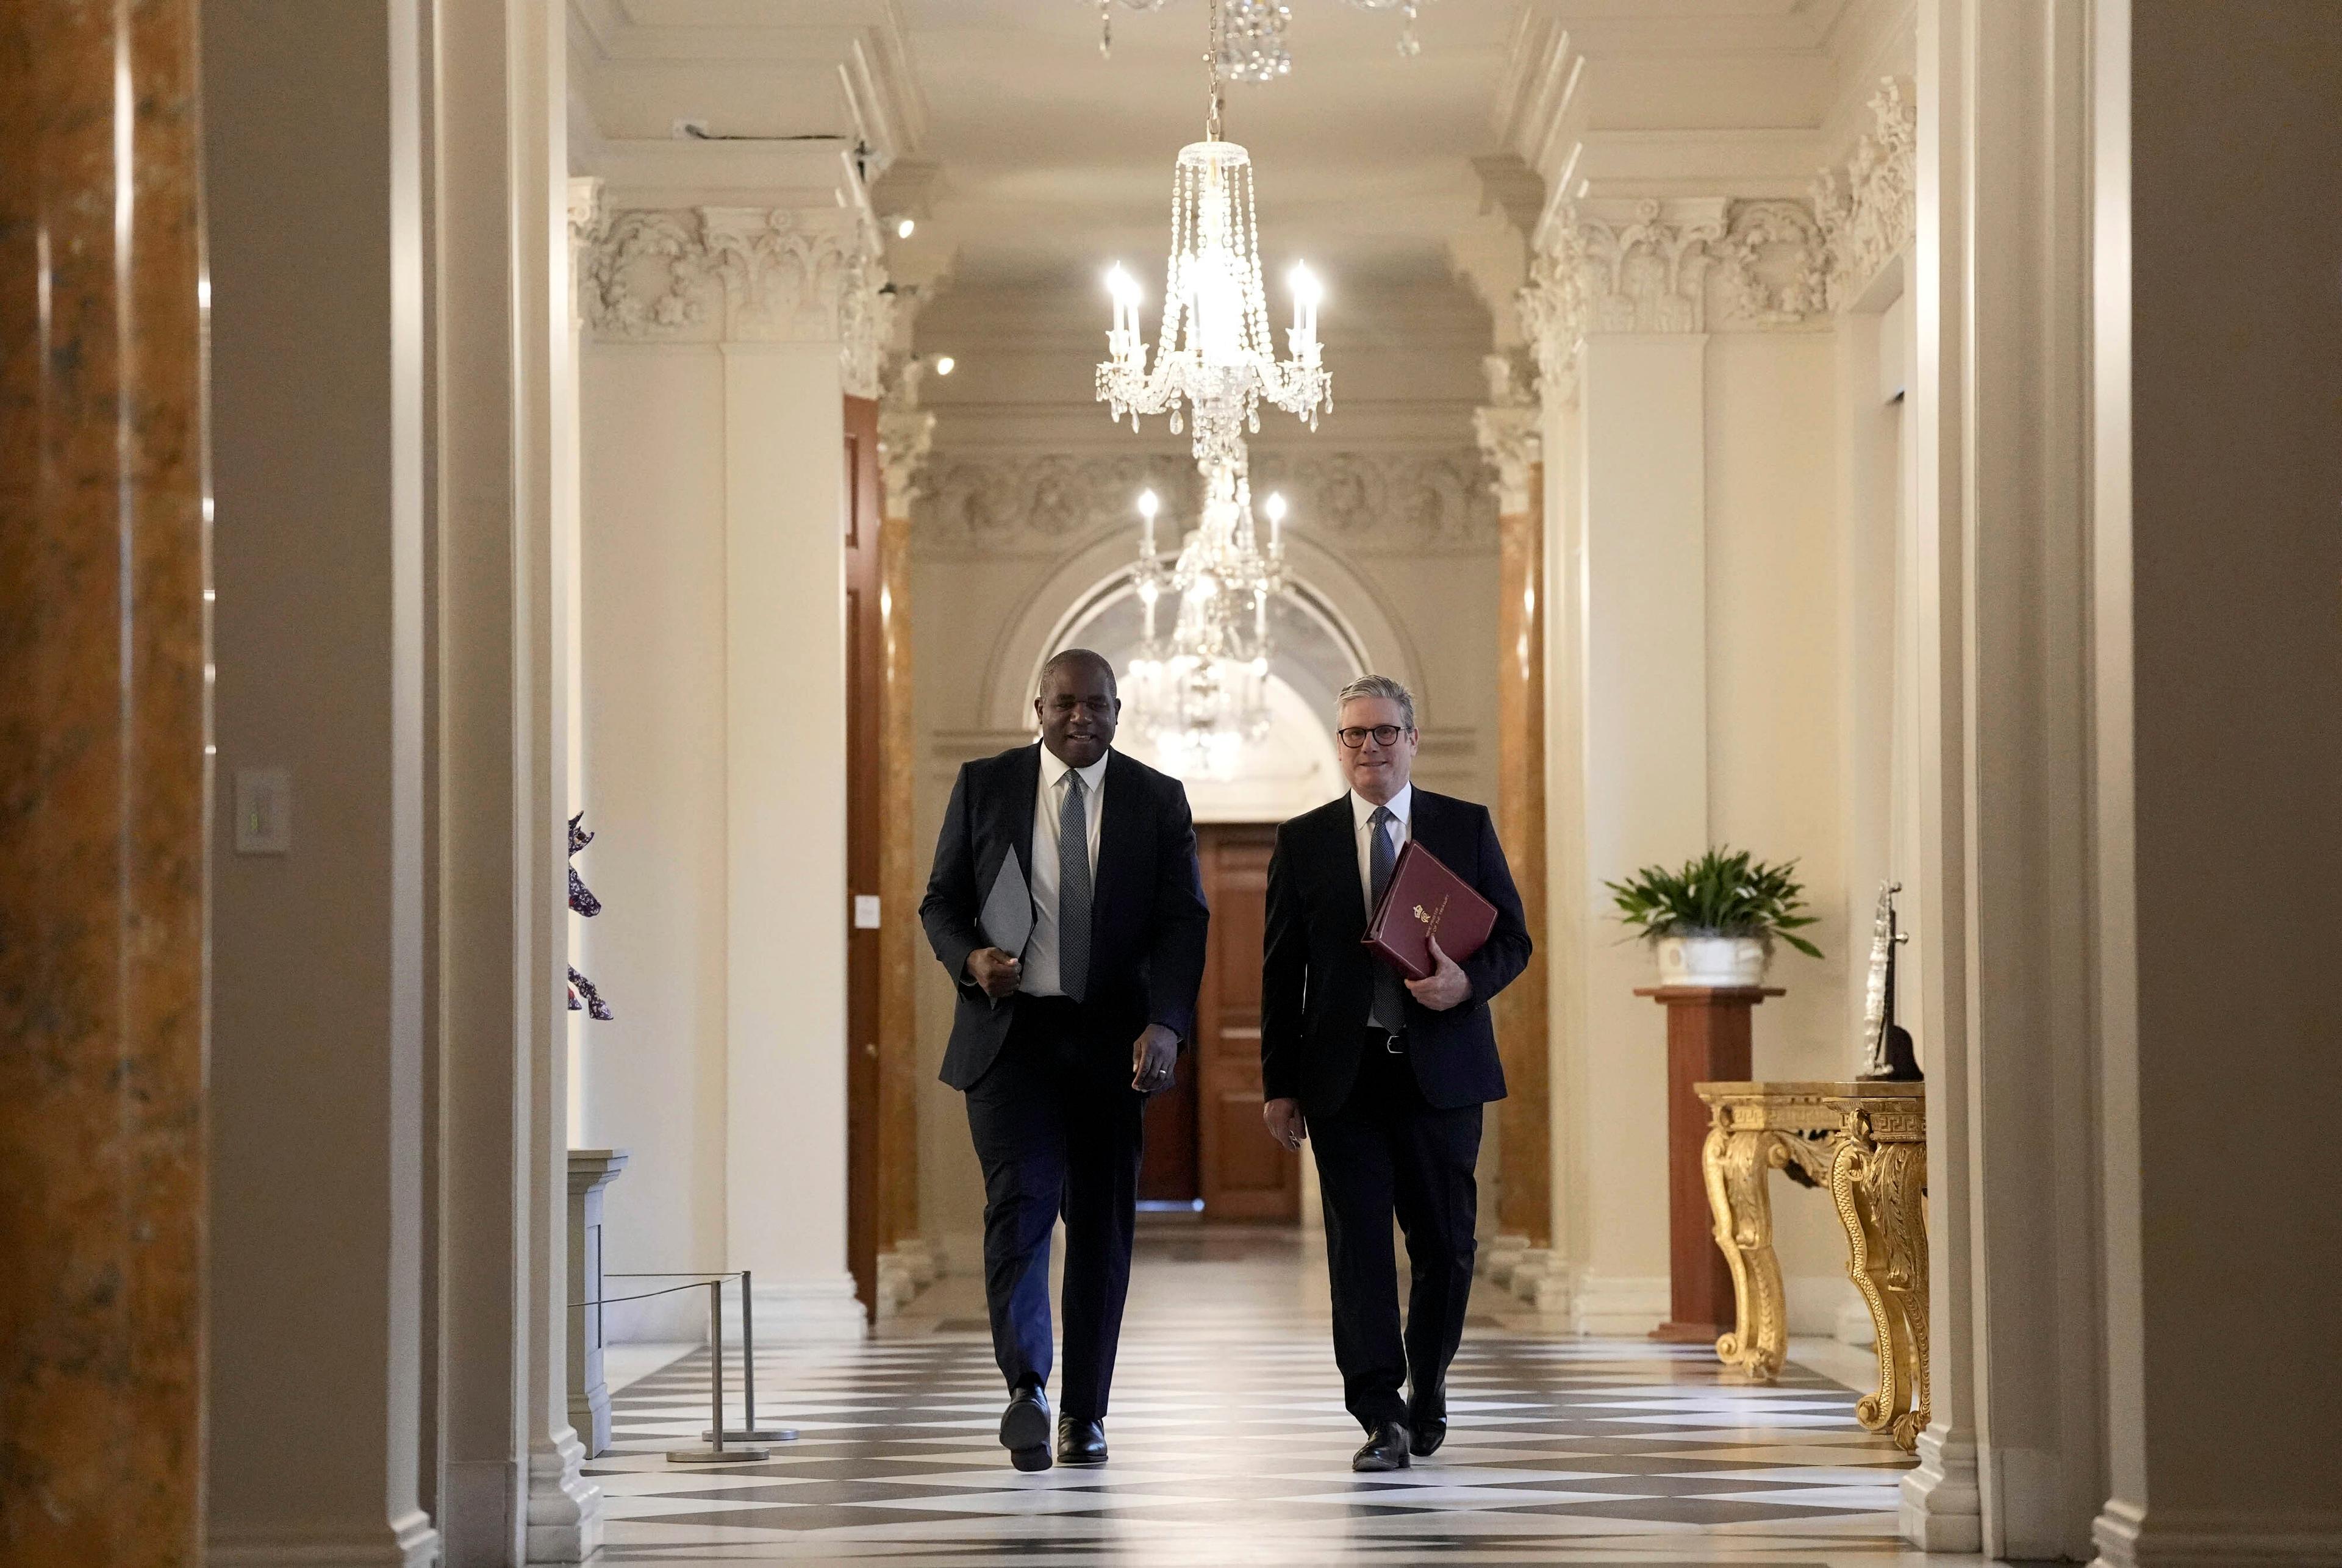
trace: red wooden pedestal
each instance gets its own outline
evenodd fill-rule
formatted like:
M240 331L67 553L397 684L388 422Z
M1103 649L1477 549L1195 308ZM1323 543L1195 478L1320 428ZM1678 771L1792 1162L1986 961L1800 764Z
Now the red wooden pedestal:
M1671 1302L1669 1318L1650 1337L1677 1343L1709 1343L1733 1328L1736 1317L1735 1293L1728 1267L1716 1242L1702 1165L1703 1148L1710 1122L1708 1110L1693 1088L1696 1083L1751 1079L1752 1011L1765 997L1784 994L1780 988L1663 986L1637 989L1635 994L1652 997L1667 1010L1667 1078Z

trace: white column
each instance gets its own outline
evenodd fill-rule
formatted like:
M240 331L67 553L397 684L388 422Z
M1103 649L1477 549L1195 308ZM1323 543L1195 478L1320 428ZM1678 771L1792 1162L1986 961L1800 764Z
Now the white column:
M2093 1496L2104 1492L2097 1187L2094 1151L2073 1133L2099 1115L2091 775L2093 696L2086 676L2090 580L2087 473L2085 7L1942 0L1921 7L1921 230L1918 245L1922 494L1917 509L1937 548L1921 550L1935 623L1922 633L1936 664L1933 784L1941 794L1921 817L1930 851L1926 1022L1930 1025L1930 1193L1935 1246L1935 1422L1906 1493L1906 1531L1927 1546L1977 1541L1988 1554L2031 1558L2084 1554ZM1963 1434L1974 1443L1974 1481L1960 1473ZM1969 1486L1977 1493L1978 1531L1966 1529Z
M618 1015L589 1037L591 1140L633 1149L628 1179L610 1193L606 1238L611 1269L753 1269L762 1336L845 1339L865 1331L846 1254L846 777L843 398L884 324L869 224L845 164L827 165L848 205L775 182L791 206L647 206L657 192L614 178L586 290L590 325L583 378L586 755L605 837L596 847L596 978ZM696 1335L695 1305L610 1315L612 1338Z
M418 1459L427 1441L423 1348L431 1306L425 1295L425 554L424 31L412 0L361 0L331 8L217 0L203 15L215 571L216 728L222 808L212 861L210 1138L213 1153L207 1329L206 1562L225 1565L301 1563L422 1568L439 1547L418 1491ZM291 788L287 853L238 854L230 828L234 776L243 768L284 768Z
M723 349L726 570L727 1073L725 1108L727 1266L756 1272L759 1332L776 1337L860 1337L865 1321L846 1262L846 774L843 408L836 342L729 343Z
M1959 131L1964 77L1960 5L1929 1L1918 21L1917 209L1912 267L1914 329L1909 508L1900 551L1913 582L1911 637L1917 670L1915 777L1917 854L1905 874L1917 984L1908 987L1912 1031L1923 1044L1929 1081L1931 1423L1919 1437L1919 1466L1903 1482L1900 1523L1906 1539L1929 1552L1973 1552L1983 1539L1974 1393L1968 1372L1973 1318L1969 1290L1972 1221L1965 1201L1975 1170L1967 1100L1966 888L1963 837L1962 496L1965 295L1959 285L1960 247L1967 236L1964 160Z
M1665 1317L1668 1297L1666 1063L1659 1011L1632 991L1649 981L1646 954L1619 939L1604 884L1654 861L1673 864L1702 853L1708 840L1705 334L1589 334L1581 346L1579 375L1580 643L1576 652L1586 770L1582 787L1585 881L1573 893L1586 913L1581 947L1586 1030L1575 1044L1584 1054L1585 1161L1606 1178L1597 1184L1578 1290L1578 1316L1586 1327L1608 1333L1646 1330Z

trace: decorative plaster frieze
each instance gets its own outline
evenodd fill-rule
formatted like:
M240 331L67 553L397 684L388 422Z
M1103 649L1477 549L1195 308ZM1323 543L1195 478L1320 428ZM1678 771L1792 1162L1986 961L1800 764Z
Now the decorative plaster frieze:
M1766 326L1802 323L1824 311L1827 293L1826 255L1822 229L1805 203L1790 200L1735 202L1728 232L1719 247L1716 280L1726 321Z
M1500 515L1526 514L1533 501L1532 481L1542 458L1542 411L1534 395L1519 381L1511 357L1502 353L1484 356L1483 364L1489 385L1491 403L1474 411L1474 428L1484 463L1496 474L1494 489Z
M1176 454L986 452L936 455L914 506L914 550L920 559L1056 556L1116 528L1136 534L1136 496L1149 486L1164 497L1166 516L1191 524L1199 505L1195 466ZM1280 489L1292 507L1285 528L1349 555L1481 554L1496 549L1497 510L1478 450L1466 447L1426 451L1377 452L1257 449L1251 454L1250 476L1255 496Z
M875 252L858 250L849 254L839 292L837 312L841 378L846 394L877 400L883 394L882 365L893 332L895 299L883 262Z
M1822 228L1804 203L1788 200L1742 201L1722 198L1607 199L1578 204L1564 211L1533 261L1517 308L1539 370L1538 396L1565 403L1574 398L1577 345L1588 333L1690 333L1798 325L1821 312L1826 293Z
M620 210L596 225L580 279L586 323L597 336L608 341L837 343L844 387L856 395L878 396L881 357L891 324L892 301L875 244L854 215L841 211L706 206L696 209Z
M913 501L923 493L918 483L931 447L936 415L917 406L917 390L926 365L921 358L900 359L886 382L878 414L878 430L886 516L907 519Z
M587 318L593 250L606 222L603 202L603 180L595 176L571 176L566 185L566 226L572 327L582 325Z
M1646 198L1634 203L1631 215L1616 219L1590 209L1575 215L1584 313L1579 328L1584 333L1697 333L1706 330L1706 279L1727 231L1726 203L1719 199L1669 201Z
M1824 170L1814 181L1811 196L1827 253L1827 303L1833 311L1846 308L1911 240L1916 225L1916 103L1902 80L1887 76L1869 102L1874 128L1859 139L1845 168Z

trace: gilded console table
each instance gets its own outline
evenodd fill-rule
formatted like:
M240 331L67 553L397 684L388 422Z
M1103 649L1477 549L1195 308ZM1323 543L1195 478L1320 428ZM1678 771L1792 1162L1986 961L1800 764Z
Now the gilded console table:
M1916 1083L1725 1081L1695 1085L1712 1117L1702 1162L1716 1243L1732 1275L1736 1326L1716 1341L1719 1359L1753 1382L1771 1382L1786 1360L1787 1331L1781 1276L1774 1247L1767 1174L1777 1168L1799 1183L1830 1191L1849 1243L1848 1272L1874 1318L1879 1366L1878 1389L1857 1403L1857 1418L1867 1430L1884 1431L1908 1451L1927 1417L1924 1084Z
M1925 1097L1922 1083L1853 1084L1826 1103L1842 1114L1840 1137L1830 1167L1830 1190L1849 1243L1848 1273L1869 1308L1875 1330L1879 1386L1857 1403L1857 1419L1867 1431L1886 1432L1903 1451L1911 1452L1930 1417L1928 1312L1928 1244L1925 1201L1927 1171Z

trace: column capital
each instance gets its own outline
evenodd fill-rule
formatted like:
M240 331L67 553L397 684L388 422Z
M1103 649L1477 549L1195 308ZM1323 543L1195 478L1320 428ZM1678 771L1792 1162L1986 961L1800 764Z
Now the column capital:
M585 322L596 337L608 342L787 342L838 345L844 389L856 395L877 396L881 352L889 332L892 305L884 264L864 215L847 209L710 205L686 208L636 208L610 211L591 231L578 280Z
M918 480L931 448L936 415L917 406L917 387L926 367L924 360L905 357L888 377L879 410L878 429L886 517L908 518L911 502L920 494Z
M1518 314L1540 370L1541 394L1550 402L1573 397L1577 344L1588 333L1695 334L1721 329L1770 328L1800 325L1821 313L1827 294L1825 233L1811 206L1798 200L1712 197L1593 198L1572 204L1558 213L1531 263L1529 280L1519 294Z
M1868 102L1872 128L1858 139L1846 165L1824 169L1812 183L1811 198L1825 245L1828 308L1843 311L1913 238L1916 222L1917 107L1915 93L1905 80L1889 75Z
M1542 411L1536 396L1518 382L1512 359L1504 354L1491 354L1482 358L1492 402L1474 411L1474 430L1483 457L1496 474L1495 490L1502 516L1529 513L1535 499L1532 482L1535 471L1542 460Z

